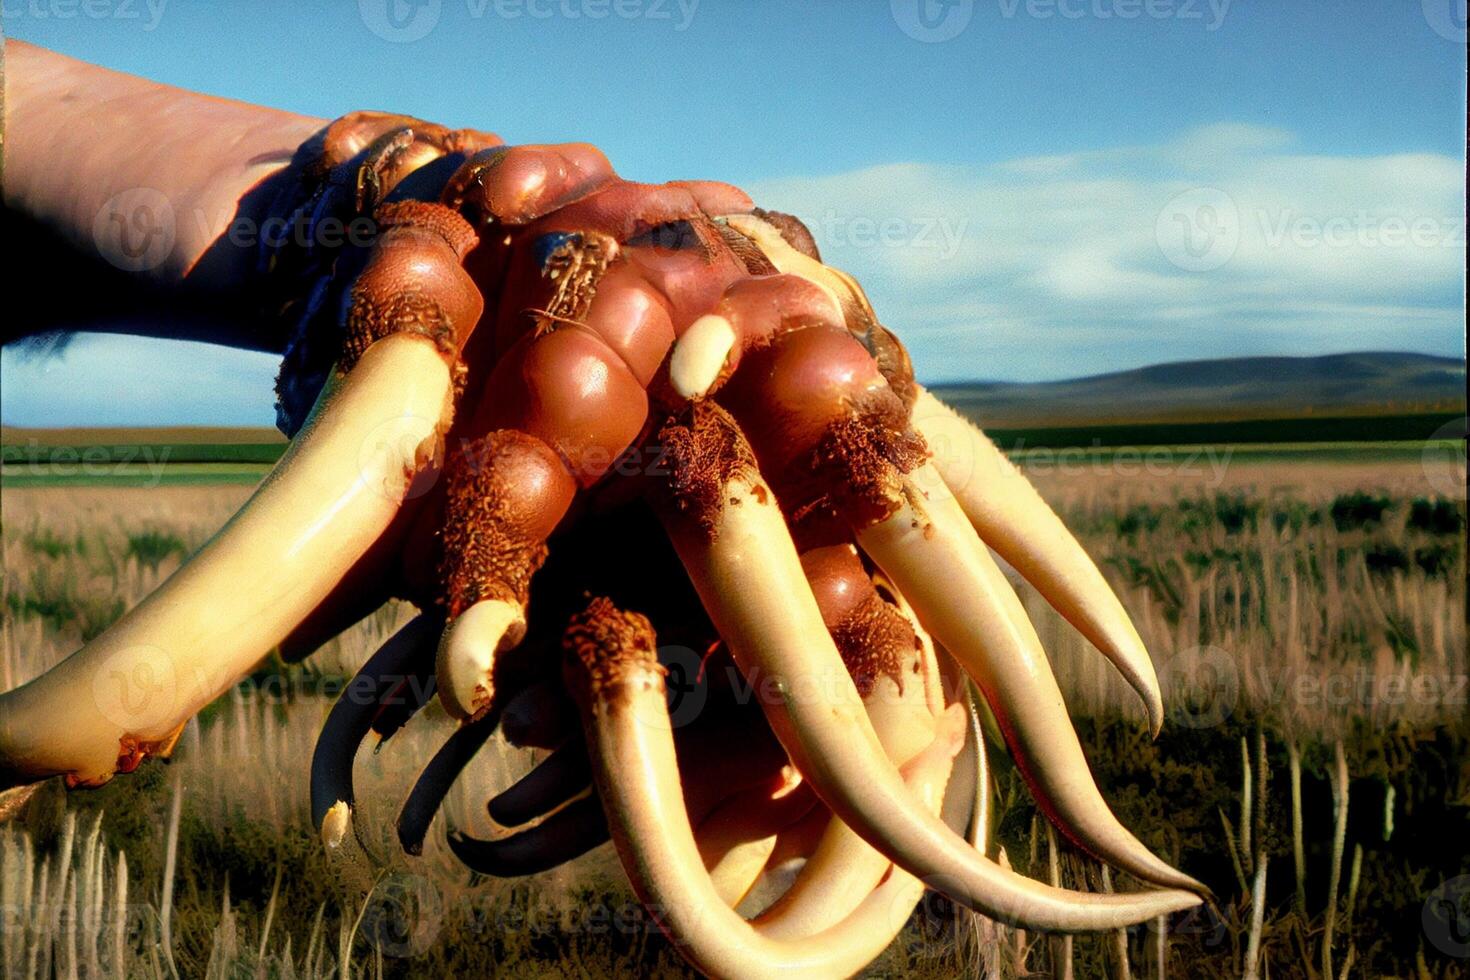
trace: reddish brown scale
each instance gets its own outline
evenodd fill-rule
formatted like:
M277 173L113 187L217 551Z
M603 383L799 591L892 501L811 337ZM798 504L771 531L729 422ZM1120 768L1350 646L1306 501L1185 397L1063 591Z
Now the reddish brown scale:
M822 615L824 623L830 630L849 617L863 605L866 595L873 591L870 579L854 549L848 543L807 548L800 555L802 567Z
M547 217L532 230L536 235L559 231L594 232L610 236L623 244L623 258L641 273L648 285L664 298L677 334L700 315L711 310L728 284L745 275L745 267L724 247L721 236L689 186L619 183L590 196ZM682 239L674 226L686 223L695 240ZM625 243L651 232L650 243L630 246Z
M745 277L747 273L742 263L723 244L710 252L693 249L671 249L652 246L625 249L628 261L636 267L648 283L664 297L669 307L675 334L681 334L694 320L714 308L729 285Z
M853 405L874 397L885 388L883 380L865 349L845 332L823 326L780 333L769 344L744 352L741 370L733 375L718 397L743 423L766 473L777 473L805 464L829 426L845 416Z
M639 434L647 415L647 393L625 363L602 339L583 327L565 326L538 337L525 336L497 363L486 386L486 396L470 430L516 429L539 438L556 451L578 483L584 487L596 482Z
M674 339L670 301L646 275L647 268L661 274L665 283L698 283L698 296L717 293L742 270L724 248L688 252L649 246L622 251L642 253L643 263L620 258L614 237L699 212L690 190L629 186L595 193L558 213L554 222L520 231L508 255L501 239L492 240L479 256L482 262L509 261L501 281L510 285L500 297L492 371L478 386L479 408L456 427L467 434L514 429L558 460L571 487L595 484L642 431L649 411L647 390ZM544 540L570 506L572 491L544 503L538 531L491 547L512 571L444 568L453 616L487 591L486 581L526 582L545 555ZM474 482L452 475L446 523L484 537L489 513L472 492L456 492L457 485ZM507 179L506 164L487 160L449 196L458 200ZM551 256L558 276L548 275L542 250L524 246L559 228L577 233ZM568 293L568 269L580 269L592 248L612 260L596 263L583 287ZM457 548L445 532L446 554ZM485 353L482 339L474 354Z
M462 202L479 215L509 226L525 225L558 208L591 194L616 176L605 156L590 144L564 144L558 146L526 145L479 153L462 165L447 185L446 194Z
M879 678L888 676L902 692L904 679L920 646L912 627L897 609L879 596L855 549L849 543L809 548L801 554L802 566L824 621L861 695L867 698Z
M659 226L682 220L692 220L704 216L694 197L688 189L668 184L644 184L620 181L546 216L530 229L532 236L558 231L569 232L595 232L608 235L621 242Z
M834 307L828 293L802 277L784 274L774 274L737 280L726 289L714 311L729 320L739 339L727 359L726 376L734 372L747 352L771 346L783 334L808 328L829 332L838 337L845 335L836 318L841 314Z
M586 247L686 219L702 224L714 241L710 248L607 245L604 251L619 253L590 287L591 303L571 316L560 310L549 311L560 284L543 273L533 248L515 248L505 282L531 285L507 290L499 305L496 367L485 384L486 406L468 428L472 432L514 427L540 437L560 453L581 486L594 484L641 432L648 413L648 394L678 330L714 305L727 284L745 274L741 265L721 244L713 225L703 218L691 192L686 188L621 184L593 194L525 231L527 241L560 230L577 232Z
M738 425L723 408L710 401L692 403L679 417L669 419L654 437L654 443L662 449L662 471L667 478L656 479L652 498L661 510L693 523L707 534L713 535L719 516L726 504L730 484L755 467L756 460Z
M448 357L456 357L463 342L480 318L484 304L478 287L463 267L462 258L478 242L474 233L460 217L442 206L417 202L403 202L378 209L383 231L365 267L353 284L341 365L348 369L374 341L397 332L419 333L431 339Z
M541 441L518 431L498 431L462 444L453 452L447 470L447 499L443 535L444 555L441 567L449 615L454 618L481 599L496 598L523 604L528 600L530 579L548 555L545 541L570 504L576 488L557 456Z
M447 152L472 152L481 148L495 146L503 142L496 134L477 130L450 130L443 126L408 116L377 111L358 111L340 117L329 124L316 140L321 148L316 168L327 169L345 163L389 133L406 128L412 131L415 143Z
M900 477L918 465L927 455L923 442L908 426L906 409L889 387L865 348L844 331L812 327L778 335L769 346L746 353L744 365L719 396L740 420L788 513L798 521L810 515L838 514L850 525L862 527L887 517L899 503Z

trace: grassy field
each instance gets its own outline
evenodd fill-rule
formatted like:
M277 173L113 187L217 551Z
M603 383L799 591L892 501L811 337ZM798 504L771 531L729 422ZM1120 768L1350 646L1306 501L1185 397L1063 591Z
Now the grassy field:
M1062 975L1068 962L1078 976L1241 976L1258 949L1264 977L1463 976L1470 867L1464 455L1449 445L1352 445L1308 450L1174 446L1158 454L1023 452L1021 462L1114 581L1158 664L1172 714L1159 741L1149 742L1131 694L1098 656L1028 588L1022 592L1058 672L1101 786L1125 823L1155 850L1211 885L1218 901L1203 912L1127 933L1063 941L1013 932L927 900L873 975ZM445 824L490 833L482 802L534 758L493 740L458 786L421 859L398 854L389 828L406 788L452 725L434 708L357 766L367 851L330 861L308 827L305 767L332 690L406 614L389 607L300 666L268 665L189 726L172 764L152 764L93 793L47 789L21 821L0 829L0 904L5 914L0 973L9 976L89 975L118 968L143 976L409 976L461 972L515 976L680 975L683 963L639 914L606 847L559 871L518 882L484 881L459 867L444 844ZM98 632L159 583L244 500L247 485L21 486L8 466L0 512L5 576L0 641L0 687L25 681ZM995 751L994 831L1010 862L1025 872L1095 889L1111 884L1090 859L1056 844L1012 767Z

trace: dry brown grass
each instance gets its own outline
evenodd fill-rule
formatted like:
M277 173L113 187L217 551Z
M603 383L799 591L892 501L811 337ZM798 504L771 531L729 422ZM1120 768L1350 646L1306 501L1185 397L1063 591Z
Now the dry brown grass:
M1022 590L1083 729L1102 781L1129 824L1173 860L1241 850L1241 831L1256 831L1238 859L1241 888L1221 878L1224 946L1213 947L1197 932L1078 939L1077 975L1116 968L1120 952L1131 956L1136 975L1152 975L1161 954L1176 972L1245 972L1248 949L1259 949L1271 976L1295 976L1335 944L1322 942L1324 848L1339 834L1330 816L1307 808L1309 907L1299 908L1289 851L1301 807L1287 809L1285 752L1305 754L1308 798L1333 775L1325 752L1347 740L1346 762L1357 774L1384 745L1370 734L1464 727L1465 627L1465 530L1436 534L1412 524L1414 500L1441 497L1454 469L1427 471L1416 463L1269 463L1232 463L1216 474L1032 467L1033 479L1107 570L1155 657L1175 713L1162 743L1139 741L1135 700L1104 662L1029 589ZM305 768L329 701L316 695L324 680L352 671L407 614L390 606L299 667L229 694L190 725L171 766L152 765L95 793L45 797L20 827L0 832L0 897L6 917L0 971L20 976L112 974L120 956L133 976L312 976L496 971L515 976L679 973L681 962L648 928L613 924L631 902L607 850L523 883L478 881L453 860L443 839L448 825L490 833L483 800L532 762L531 755L493 741L458 785L420 860L401 856L390 832L396 809L421 765L453 726L435 707L358 765L359 819L367 851L328 860L308 825ZM4 602L0 624L0 687L36 676L149 592L234 511L247 487L162 487L151 489L10 489L2 495ZM947 975L963 963L992 975L1052 967L1047 943L974 922L936 937L915 926L879 965L882 970ZM1021 869L1044 876L1050 859L1014 777L1000 772L999 836ZM1372 929L1353 919L1353 900L1337 899L1335 953L1372 963ZM1362 875L1407 878L1408 902L1438 883L1370 845ZM1168 800L1120 792L1137 758L1146 758L1156 782L1183 788ZM1357 494L1389 499L1380 519L1336 524L1333 507ZM1065 881L1097 880L1095 869L1068 851L1060 865ZM1256 730L1261 761L1244 774L1235 740ZM1381 778L1404 799L1417 794L1402 769L1380 766ZM1360 851L1352 869L1333 864L1356 892ZM1269 884L1287 897L1275 902L1262 869L1276 855ZM1258 785L1253 804L1232 787ZM1442 871L1451 875L1462 856L1451 852ZM1426 971L1444 969L1430 948ZM1185 813L1196 793L1203 815Z
M1232 713L1265 722L1284 732L1329 741L1353 724L1429 726L1463 721L1466 709L1466 637L1464 472L1446 464L1427 471L1419 462L1331 463L1231 463L1201 485L1200 473L1136 475L1099 466L1082 473L1034 467L1029 474L1104 569L1132 615L1158 668L1177 722L1197 721ZM1023 597L1056 667L1073 711L1094 717L1118 713L1141 720L1141 709L1117 675L1032 589L1022 586ZM1438 534L1411 525L1414 500L1454 502L1439 491L1459 486L1460 529ZM1357 496L1389 501L1380 519L1336 525L1332 510Z

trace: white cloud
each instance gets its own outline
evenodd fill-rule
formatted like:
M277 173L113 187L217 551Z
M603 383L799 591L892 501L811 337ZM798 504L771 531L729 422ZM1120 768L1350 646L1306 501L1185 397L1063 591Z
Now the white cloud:
M1104 147L1007 161L987 167L896 163L835 175L765 181L748 188L763 206L793 212L809 223L829 261L860 277L884 320L907 340L920 375L933 381L972 378L1038 379L1083 375L1159 361L1250 354L1303 354L1371 348L1463 354L1464 187L1461 161L1440 155L1321 156L1296 152L1291 134L1268 127L1222 123L1192 129L1161 145ZM84 334L58 358L27 357L12 348L0 353L0 418L11 425L272 424L274 357L202 345Z
M983 168L905 163L822 177L773 180L749 188L761 205L794 213L810 224L828 260L862 279L884 320L908 338L920 374L933 379L1061 377L1171 359L1263 353L1317 353L1365 347L1463 354L1464 187L1460 160L1431 154L1337 157L1294 153L1291 133L1267 127L1223 123L1196 128L1158 146L1129 146L1014 160Z

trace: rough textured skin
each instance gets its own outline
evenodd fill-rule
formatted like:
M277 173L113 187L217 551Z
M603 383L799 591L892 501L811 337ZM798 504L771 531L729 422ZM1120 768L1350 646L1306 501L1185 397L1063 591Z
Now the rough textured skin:
M823 496L807 505L813 509L827 509L842 513L855 528L867 527L891 516L902 502L902 477L925 461L929 453L923 439L908 426L908 412L889 392L880 392L847 415L834 421L812 452L811 469L817 483L828 488Z
M665 479L656 479L655 501L660 506L695 524L706 534L713 535L720 514L726 504L730 484L741 476L755 471L755 457L735 422L725 410L710 402L699 402L692 405L686 415L668 420L655 436L655 443L663 447Z
M462 261L472 248L479 244L479 238L473 227L456 211L443 205L414 200L386 202L376 209L374 216L380 232L403 226L418 228L442 238L450 247L457 259Z
M897 609L878 594L866 569L852 545L844 544L807 548L801 555L802 566L824 621L861 695L866 698L879 678L887 675L902 692L904 680L921 645L910 624Z
M640 614L619 610L608 598L593 598L584 611L573 617L563 637L562 646L566 655L565 672L569 687L578 698L585 698L594 704L614 696L617 688L635 674L664 676L666 670L658 664L654 629L648 619Z
M498 431L463 445L452 457L447 470L448 494L443 535L444 556L441 568L449 614L452 618L482 599L497 598L524 604L529 596L530 580L548 556L545 540L569 504L575 489L559 459L541 441L515 431Z
M778 270L766 257L754 242L737 230L721 222L717 228L726 245L740 260L749 274L761 276L777 274Z
M353 284L339 367L348 371L374 341L397 332L412 332L429 338L446 357L456 362L462 342L478 321L484 305L478 290L462 266L463 257L479 240L466 221L445 207L420 201L385 205L377 213L382 235L366 266Z
M592 303L599 281L617 252L617 243L609 237L595 234L579 234L571 236L548 256L543 268L543 275L555 282L553 295L543 308L529 311L536 316L538 333L548 332L561 324L582 325Z
M921 654L921 645L910 624L895 607L881 599L871 588L860 604L838 623L829 625L834 642L861 696L866 698L881 677L889 677L902 693L905 675L912 671L915 658Z

